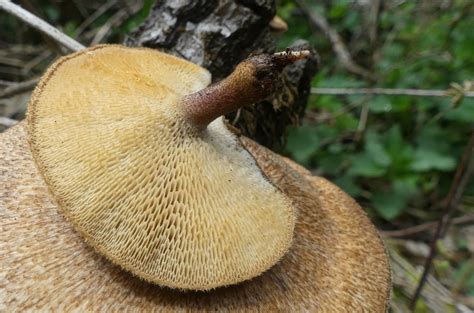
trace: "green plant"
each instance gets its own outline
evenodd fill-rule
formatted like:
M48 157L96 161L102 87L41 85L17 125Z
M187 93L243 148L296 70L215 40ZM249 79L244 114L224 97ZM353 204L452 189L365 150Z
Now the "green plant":
M383 220L418 218L437 214L440 203L446 194L461 153L473 126L474 116L474 98L461 98L456 101L449 97L365 96L348 95L344 96L313 95L308 105L309 114L302 127L290 129L286 153L310 168L316 173L329 177ZM378 77L374 86L392 88L447 89L452 82L462 82L474 79L474 60L471 55L474 50L474 19L464 12L472 7L468 1L457 0L446 10L437 10L437 3L423 6L417 2L403 2L394 8L387 4L381 8L376 26L378 37L372 42L367 35L367 17L364 8L351 1L335 1L314 4L309 8L325 15L331 25L345 41L355 62L363 65ZM288 1L281 1L279 13L287 20L290 30L282 39L282 46L290 42L295 32L302 36L307 35L321 55L322 65L320 73L313 82L313 87L372 87L374 83L350 73L341 64L331 48L331 44L323 33L312 32L297 6ZM472 185L468 193L474 192Z

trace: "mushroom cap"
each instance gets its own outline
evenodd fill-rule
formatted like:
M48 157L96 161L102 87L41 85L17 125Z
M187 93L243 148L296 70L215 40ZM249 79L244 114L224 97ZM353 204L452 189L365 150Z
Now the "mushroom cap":
M284 191L294 202L298 215L292 247L280 262L258 277L239 284L206 292L181 292L146 283L107 261L90 248L59 213L54 200L35 166L27 143L24 122L0 135L0 231L0 311L48 310L70 311L74 310L89 311L207 311L300 312L386 312L391 288L389 262L382 242L376 230L360 207L346 194L325 179L313 176L293 163L288 164L280 157L249 140L242 137L244 145L254 156L271 181Z
M148 281L173 288L204 290L235 283L255 277L276 263L289 248L294 227L294 214L292 202L266 178L252 157L242 146L236 136L225 127L222 119L215 120L205 130L198 130L185 119L180 101L184 96L205 88L210 82L210 75L205 69L184 60L149 49L137 49L106 45L88 49L60 59L46 73L32 95L27 119L30 146L37 165L61 211L90 245L113 262Z

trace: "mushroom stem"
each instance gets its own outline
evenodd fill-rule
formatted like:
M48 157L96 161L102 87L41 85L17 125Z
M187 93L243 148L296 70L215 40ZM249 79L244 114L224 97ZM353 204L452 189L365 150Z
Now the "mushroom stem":
M274 91L279 75L285 66L299 60L304 59L310 56L309 50L295 51L287 51L270 54L262 54L252 56L239 63L234 71L225 79L195 93L185 96L181 102L186 117L192 124L201 129L205 129L210 122L222 115L235 111L243 106L255 103L266 98Z

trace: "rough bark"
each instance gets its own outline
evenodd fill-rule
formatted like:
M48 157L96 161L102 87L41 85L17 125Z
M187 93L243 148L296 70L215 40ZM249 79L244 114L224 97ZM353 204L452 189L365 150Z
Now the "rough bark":
M214 81L218 81L229 74L236 64L252 53L267 52L274 52L276 48L276 35L268 25L275 14L275 5L273 0L260 0L256 1L242 0L210 0L188 1L157 0L145 22L132 32L125 41L126 45L151 47L177 55L206 68L212 73ZM317 53L313 50L311 59L298 62L286 68L282 76L282 88L267 100L244 108L228 116L229 120L245 134L266 146L277 150L282 147L287 126L298 124L304 113L310 89L310 82L317 69ZM310 48L305 41L301 40L289 47L295 49Z

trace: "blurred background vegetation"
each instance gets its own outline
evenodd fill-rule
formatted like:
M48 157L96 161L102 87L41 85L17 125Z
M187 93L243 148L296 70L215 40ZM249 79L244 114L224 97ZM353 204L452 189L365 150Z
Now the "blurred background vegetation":
M369 213L380 229L397 231L385 233L391 252L398 255L392 259L394 270L398 269L397 256L405 257L416 266L420 266L429 253L428 246L434 227L422 232L414 226L437 220L442 216L455 172L474 128L474 97L463 97L457 90L474 91L474 0L405 1L360 1L334 0L330 1L279 1L278 14L288 23L289 29L280 40L280 47L284 47L296 37L308 39L320 54L321 62L320 74L313 80L314 93L309 100L306 117L302 125L290 131L285 153L312 170L314 174L327 177L357 199ZM454 226L438 244L441 255L434 260L434 273L456 296L467 297L472 310L474 291L473 234L474 184L472 180L465 190L455 215L471 224L463 227ZM390 95L353 95L351 90L372 87L410 89L449 90L449 97ZM394 303L401 299L398 308L402 308L409 279L406 275L399 287L396 283ZM317 88L346 88L346 94L337 95L317 94ZM435 310L433 304L418 301L416 311L421 312ZM344 61L336 45L345 46L350 62ZM454 308L439 306L439 312L445 312ZM400 278L395 271L395 283ZM403 239L388 239L390 237L403 237Z
M279 0L276 13L288 24L288 31L280 35L279 47L283 49L298 37L308 40L320 52L321 70L312 83L313 90L302 125L289 130L285 153L310 169L314 174L327 177L358 200L381 230L391 250L395 282L393 311L404 311L416 284L420 268L429 253L429 241L446 205L447 196L474 127L474 0L341 0L301 1ZM473 180L467 185L451 222L452 226L438 243L439 255L434 261L434 272L422 298L417 304L416 311L431 312L442 300L441 312L474 308L474 184ZM138 1L113 0L98 1L20 0L22 6L86 45L108 42L122 42L126 34L143 22L154 2L150 0ZM16 82L27 81L40 75L57 56L61 47L13 17L0 12L0 88L6 89ZM21 94L2 98L0 89L0 116L9 117L7 124L23 118L27 97ZM368 88L402 89L402 95L385 94L375 95ZM416 94L421 90L441 90L432 96L403 95L406 91Z
M474 98L394 96L390 95L337 95L314 95L308 104L308 114L303 126L291 131L286 150L294 159L311 168L318 174L332 178L336 183L371 209L381 222L415 218L426 219L440 208L440 198L447 194L454 171L467 142L474 123ZM390 1L379 13L376 22L371 15L371 1L355 1L337 0L308 7L327 19L333 29L339 33L354 61L368 72L368 77L350 72L334 54L332 45L325 34L313 30L305 17L292 1L282 2L279 13L289 24L289 30L280 41L283 47L295 36L308 38L321 54L321 72L312 83L314 87L377 87L413 89L448 89L452 83L462 84L474 79L474 20L473 1ZM465 196L474 195L473 184Z

